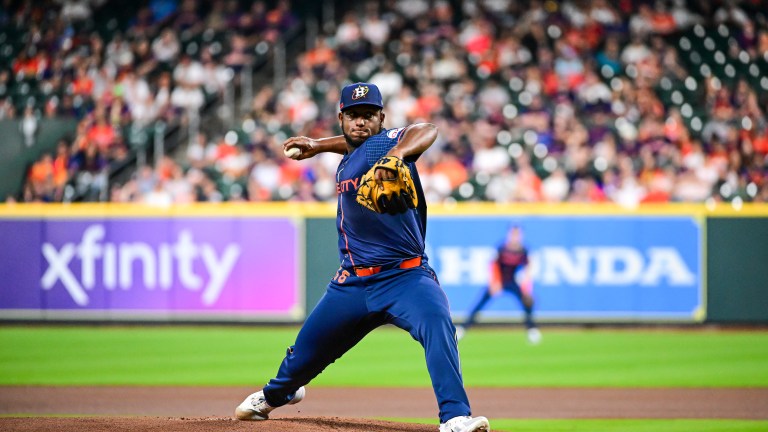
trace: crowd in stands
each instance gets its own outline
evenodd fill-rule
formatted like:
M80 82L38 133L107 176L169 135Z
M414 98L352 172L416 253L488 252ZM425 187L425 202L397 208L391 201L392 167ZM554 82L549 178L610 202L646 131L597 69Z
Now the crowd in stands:
M207 102L221 97L235 74L253 59L253 47L263 41L273 41L297 23L286 1L280 1L270 9L264 1L255 1L245 5L235 0L224 2L207 2L196 0L151 0L131 3L102 0L46 0L14 2L6 0L0 10L0 41L2 48L0 67L0 120L20 117L26 145L32 147L42 118L72 118L78 120L75 134L60 141L54 154L45 153L30 167L21 199L25 201L61 201L77 196L86 200L104 200L110 198L107 189L110 167L126 158L132 149L131 135L144 134L160 121L167 125L184 124L192 114L198 115Z
M429 202L450 202L464 200L503 202L615 202L630 207L649 202L768 202L768 21L766 3L760 0L370 1L351 6L332 28L326 27L310 47L295 60L282 88L259 87L245 116L237 119L238 128L230 131L202 131L180 157L165 157L157 168L141 168L128 183L111 185L109 199L114 201L144 201L158 205L192 201L335 201L335 169L340 156L329 154L297 163L282 156L280 143L290 135L337 136L339 90L346 82L371 81L381 87L388 129L430 121L439 127L439 140L417 162ZM179 110L199 108L193 97L188 104L173 104L176 88L201 89L205 68L229 68L228 55L212 56L198 74L174 72L199 58L182 55L173 39L183 29L225 25L228 10L237 10L237 1L214 7L205 16L199 13L199 1L185 0L164 19L143 7L125 35L105 42L89 32L73 53L71 44L40 43L44 49L30 50L25 60L44 53L45 70L70 68L65 81L54 71L39 75L40 84L68 82L69 87L54 110L83 118L74 148L82 152L96 146L94 167L122 154L104 126L118 127L125 119L151 122L154 118L179 115ZM279 36L279 26L271 32L255 25L255 31L230 32L230 40ZM238 10L238 23L258 22L259 1L246 11ZM48 158L48 166L67 166L58 156ZM286 1L276 6L291 21ZM44 176L33 167L29 178ZM67 35L64 23L54 35ZM154 75L148 72L159 67L166 72ZM175 5L174 1L156 1L162 5Z

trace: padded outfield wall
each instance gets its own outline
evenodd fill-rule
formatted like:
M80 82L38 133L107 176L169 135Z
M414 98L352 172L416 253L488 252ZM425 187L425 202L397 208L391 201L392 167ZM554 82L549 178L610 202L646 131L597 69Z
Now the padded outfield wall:
M189 321L300 322L318 301L338 266L333 204L270 203L178 206L163 209L126 205L7 205L0 208L0 320ZM541 322L768 322L768 206L747 206L737 211L727 206L711 209L697 205L652 206L631 211L611 205L520 205L467 204L455 206L432 206L428 223L427 253L449 299L455 319L462 320L488 282L490 261L510 224L522 226L532 259L533 289ZM503 296L494 300L479 318L484 322L520 322L520 308L512 297Z

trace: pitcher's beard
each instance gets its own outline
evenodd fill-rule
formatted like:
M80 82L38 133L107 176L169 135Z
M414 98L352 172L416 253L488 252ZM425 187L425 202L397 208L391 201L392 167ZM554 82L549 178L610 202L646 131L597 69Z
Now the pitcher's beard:
M354 148L356 148L360 146L367 138L363 139L355 139L345 132L343 132L343 135L347 143L348 144Z

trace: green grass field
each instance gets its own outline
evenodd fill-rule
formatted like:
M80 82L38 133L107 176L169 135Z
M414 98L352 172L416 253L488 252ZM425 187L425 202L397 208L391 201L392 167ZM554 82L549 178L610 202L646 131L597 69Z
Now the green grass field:
M460 344L466 386L531 387L768 387L768 332L759 331L587 329L545 328L543 344L536 346L527 345L520 329L477 329L471 331ZM189 327L5 326L0 328L0 385L144 385L237 386L260 385L274 374L288 346L294 341L298 327ZM313 381L313 386L357 386L430 387L420 346L404 332L390 326L377 330ZM722 420L528 420L493 418L494 431L539 432L567 431L588 432L768 431L768 422ZM252 382L242 382L242 370L232 365L248 364L253 374ZM434 419L397 419L403 421L434 423Z
M532 387L768 387L768 332L664 330L593 330L544 328L544 343L537 346L526 345L522 331L505 329L474 329L460 344L462 364L467 386ZM0 385L244 385L241 372L231 366L247 363L253 372L253 383L261 383L274 374L287 346L293 342L298 328L291 327L38 327L0 326ZM430 387L424 362L421 347L404 332L390 326L377 330L312 382L319 386L393 386Z

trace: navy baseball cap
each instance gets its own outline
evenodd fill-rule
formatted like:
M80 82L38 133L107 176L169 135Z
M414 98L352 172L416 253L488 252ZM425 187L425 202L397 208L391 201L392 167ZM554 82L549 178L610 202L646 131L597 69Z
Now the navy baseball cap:
M382 96L378 87L375 84L358 82L344 87L341 92L340 105L340 112L353 106L362 105L371 105L379 108L383 108Z

